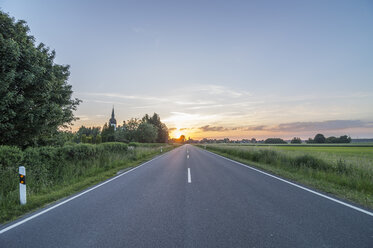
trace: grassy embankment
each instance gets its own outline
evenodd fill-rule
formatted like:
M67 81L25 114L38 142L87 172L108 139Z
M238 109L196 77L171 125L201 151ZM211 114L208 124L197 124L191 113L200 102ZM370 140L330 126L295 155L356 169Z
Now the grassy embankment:
M272 173L298 182L315 188L320 190L357 203L369 208L373 209L373 146L369 147L344 146L329 146L325 145L321 146L294 145L290 146L261 146L230 144L212 144L205 146L208 150L243 163L248 164ZM199 147L204 147L204 145L199 145Z
M98 145L83 144L75 145L66 145L62 147L51 147L29 148L23 151L15 147L4 146L0 146L0 223L12 220L30 211L34 210L54 201L70 195L113 176L120 170L127 168L136 166L160 153L160 147L163 146L163 152L171 150L174 146L163 144L141 144L135 143L128 145L121 143L105 143ZM22 165L26 167L27 199L27 204L22 206L19 203L19 189L18 166Z

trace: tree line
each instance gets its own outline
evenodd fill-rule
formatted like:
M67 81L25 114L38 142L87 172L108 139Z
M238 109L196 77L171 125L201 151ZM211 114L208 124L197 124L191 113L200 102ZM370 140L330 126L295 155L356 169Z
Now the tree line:
M115 129L114 126L111 126L107 123L105 123L102 129L99 127L89 127L81 126L74 136L73 141L79 143L88 143L97 144L105 142L115 142L113 141L129 143L127 142L154 143L164 143L168 142L169 134L167 126L163 123L162 123L158 114L154 112L153 116L145 115L142 119L132 118L129 120L125 121Z

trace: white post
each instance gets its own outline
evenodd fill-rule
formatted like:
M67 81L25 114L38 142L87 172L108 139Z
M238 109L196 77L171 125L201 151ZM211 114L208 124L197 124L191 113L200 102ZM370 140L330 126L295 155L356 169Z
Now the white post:
M24 166L20 166L19 169L20 189L20 204L22 205L26 204L26 171Z
M163 151L163 147L161 147L160 150L161 154Z

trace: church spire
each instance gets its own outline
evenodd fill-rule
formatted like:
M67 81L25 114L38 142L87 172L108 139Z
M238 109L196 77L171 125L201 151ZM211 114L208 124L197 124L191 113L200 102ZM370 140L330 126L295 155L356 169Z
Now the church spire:
M115 118L114 109L114 105L112 109L112 114L110 119L109 121L109 125L114 127L114 130L116 130L117 122Z

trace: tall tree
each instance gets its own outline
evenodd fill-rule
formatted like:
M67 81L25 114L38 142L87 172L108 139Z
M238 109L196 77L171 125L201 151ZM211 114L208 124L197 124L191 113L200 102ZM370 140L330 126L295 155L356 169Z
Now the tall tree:
M29 28L24 21L16 21L8 15L0 11L0 117L0 144L18 145L24 147L36 144L40 137L47 136L57 131L59 127L65 126L71 123L75 119L73 113L80 101L79 99L72 99L72 87L68 84L69 70L69 66L54 64L55 51L51 51L43 44L35 45L35 41L34 37L28 34Z
M316 134L314 138L314 142L317 143L325 143L326 141L326 139L324 135L322 134Z
M168 140L169 134L167 126L163 123L161 122L160 117L157 113L154 113L152 117L148 117L150 116L147 114L142 118L142 121L145 122L149 123L153 125L157 128L158 135L157 136L156 142L161 143L166 143Z
M153 125L149 123L143 122L138 126L138 140L139 142L152 143L156 141L158 133L157 128Z

